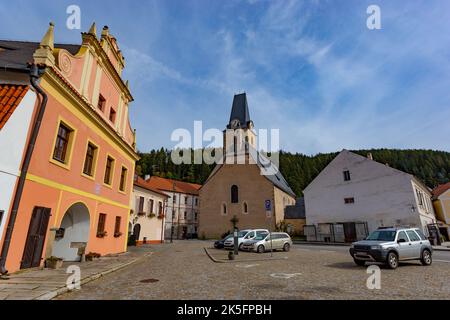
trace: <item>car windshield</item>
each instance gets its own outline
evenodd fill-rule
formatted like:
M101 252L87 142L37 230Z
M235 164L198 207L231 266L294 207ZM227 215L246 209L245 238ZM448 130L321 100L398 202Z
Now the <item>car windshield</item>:
M366 239L366 240L385 241L394 241L396 233L396 231L373 231Z
M245 236L249 231L242 231L238 232L238 238L241 238Z
M223 240L225 240L229 239L233 237L233 234L230 234L226 236Z
M254 239L255 240L259 241L265 239L267 237L268 233L266 232L260 232L262 233L257 233L257 234Z

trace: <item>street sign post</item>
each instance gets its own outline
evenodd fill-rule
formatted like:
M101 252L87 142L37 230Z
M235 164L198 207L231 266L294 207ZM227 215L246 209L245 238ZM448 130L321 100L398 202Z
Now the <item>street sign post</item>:
M238 248L239 250L238 243L238 229L236 228L235 227L233 235L234 239L234 255L238 255Z
M271 258L273 255L273 246L271 230L272 220L273 215L272 212L272 205L271 200L265 200L265 204L266 216L269 220L268 223L269 226L268 227L270 240L271 248L270 253L271 251Z

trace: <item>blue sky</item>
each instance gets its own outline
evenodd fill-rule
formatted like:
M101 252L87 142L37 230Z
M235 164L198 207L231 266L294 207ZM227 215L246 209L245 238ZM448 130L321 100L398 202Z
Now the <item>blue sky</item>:
M280 128L280 145L284 150L309 154L359 148L423 148L450 151L450 2L446 0L411 1L397 0L332 0L288 1L243 0L75 1L0 1L0 38L39 41L45 32L50 20L56 23L55 36L57 42L80 43L80 30L68 30L65 26L67 5L76 4L81 7L82 31L86 31L94 20L99 30L106 24L117 38L126 59L125 79L129 79L135 102L130 106L131 121L138 133L138 148L143 151L163 146L169 148L175 145L169 138L175 128L193 129L193 120L202 120L204 128L224 129L229 117L233 94L246 91L249 101L250 112L257 128ZM367 8L371 3L381 7L382 30L369 30L366 26Z

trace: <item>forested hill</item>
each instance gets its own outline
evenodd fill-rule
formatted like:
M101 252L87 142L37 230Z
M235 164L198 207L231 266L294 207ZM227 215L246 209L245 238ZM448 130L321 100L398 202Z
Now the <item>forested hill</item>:
M363 150L351 151L364 156L372 152L373 159L381 163L387 163L392 167L414 175L420 179L431 188L443 183L450 181L450 153L441 151L424 150L374 149L372 150ZM138 163L136 168L138 175L143 176L148 174L202 184L206 180L214 166L205 164L177 165L172 163L169 150L163 148L159 150L153 150L148 153L139 153L141 159ZM296 194L301 195L303 190L338 153L327 153L310 156L297 153L280 152L280 170Z

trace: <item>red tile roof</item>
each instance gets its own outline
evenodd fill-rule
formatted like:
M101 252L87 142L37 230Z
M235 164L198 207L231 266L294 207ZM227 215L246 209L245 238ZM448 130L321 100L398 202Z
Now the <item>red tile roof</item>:
M432 192L433 196L433 198L438 198L438 197L449 189L450 189L450 182L448 182L448 183L437 186Z
M28 90L28 86L26 85L2 84L0 84L0 131L6 123L17 107Z
M148 184L157 189L165 191L176 191L174 192L189 194L194 195L198 195L201 185L197 184L190 183L177 180L169 179L153 176L150 179L146 180Z
M134 185L138 186L145 189L153 192L163 196L167 198L169 196L162 192L158 189L152 186L146 181L140 177L136 177L138 178L134 181Z

